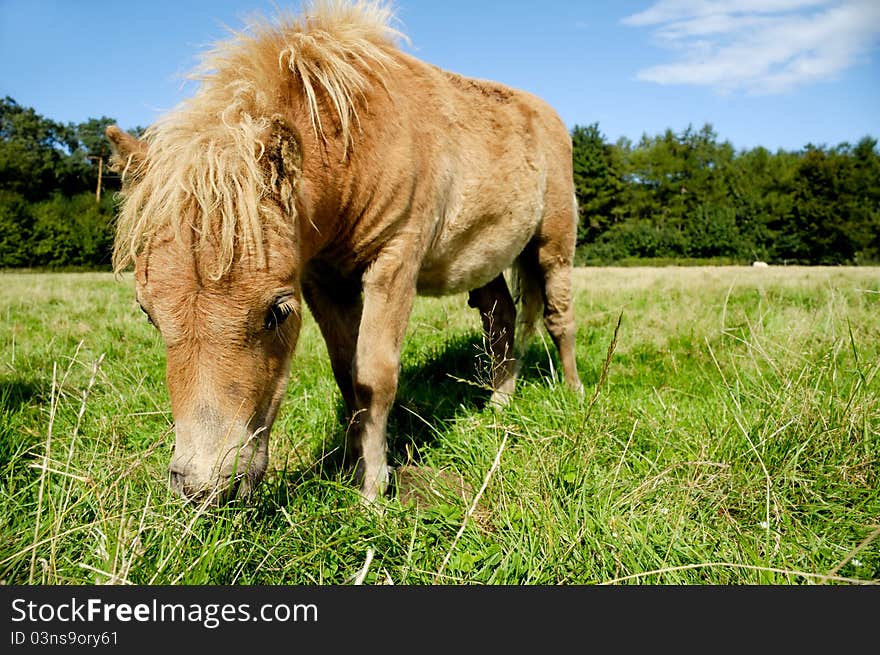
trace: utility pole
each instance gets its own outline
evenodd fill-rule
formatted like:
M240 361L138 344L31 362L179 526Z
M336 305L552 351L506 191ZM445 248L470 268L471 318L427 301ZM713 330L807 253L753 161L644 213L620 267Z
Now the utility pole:
M89 156L89 159L98 159L98 178L96 190L96 203L100 204L102 181L102 174L103 155L97 156Z

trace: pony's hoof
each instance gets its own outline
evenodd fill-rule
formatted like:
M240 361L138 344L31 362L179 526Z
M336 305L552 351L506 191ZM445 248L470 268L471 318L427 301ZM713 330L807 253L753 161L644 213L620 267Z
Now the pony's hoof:
M493 392L487 405L494 410L500 410L509 405L515 390L515 377L510 377L502 382Z
M495 411L500 411L509 405L512 397L510 393L499 391L494 391L488 402L488 407Z
M364 475L362 479L362 483L360 487L360 494L361 504L377 511L381 514L381 499L385 497L389 490L389 482L392 469L386 465L383 465L382 469L378 474L371 476Z

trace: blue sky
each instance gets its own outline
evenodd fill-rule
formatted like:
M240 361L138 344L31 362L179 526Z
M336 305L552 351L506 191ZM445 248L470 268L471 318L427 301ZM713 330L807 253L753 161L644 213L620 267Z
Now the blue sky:
M427 61L462 74L491 79L534 92L552 103L569 127L597 122L608 139L631 138L711 123L720 137L738 148L764 147L797 150L809 143L831 145L880 134L880 0L629 0L615 1L555 0L397 0L394 4L400 28L412 41L402 47ZM0 0L0 92L52 119L71 123L102 116L114 117L122 127L145 126L193 92L194 87L183 79L207 45L226 36L224 24L238 29L254 11L272 15L276 6L298 10L300 1L226 0Z

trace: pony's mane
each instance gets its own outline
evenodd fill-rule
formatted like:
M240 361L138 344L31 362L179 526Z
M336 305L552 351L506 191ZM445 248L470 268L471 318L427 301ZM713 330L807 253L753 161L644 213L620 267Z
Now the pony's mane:
M117 273L132 263L147 241L160 230L171 227L179 236L183 228L193 228L198 246L211 245L217 254L209 275L217 280L230 270L236 250L265 262L262 231L273 221L277 228L290 221L266 203L271 190L279 188L289 214L295 212L290 184L279 178L278 166L266 155L273 123L284 110L282 99L288 86L301 96L315 137L326 141L325 122L329 117L337 121L344 154L348 152L354 128L359 124L357 108L375 82L384 85L383 74L394 65L393 50L400 33L390 26L392 11L380 0L313 0L299 17L281 14L273 23L262 17L206 53L191 77L202 82L195 95L161 118L144 132L145 153L122 163L124 184L112 260ZM334 115L322 117L321 109Z

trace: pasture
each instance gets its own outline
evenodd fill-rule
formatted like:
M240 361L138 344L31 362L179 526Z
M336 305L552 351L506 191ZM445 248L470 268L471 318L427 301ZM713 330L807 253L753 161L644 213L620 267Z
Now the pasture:
M438 470L465 483L461 497L436 483L429 502L414 505L394 497L380 501L382 512L367 510L339 467L342 403L318 329L306 311L285 404L273 429L267 477L248 502L204 509L187 505L167 487L167 467L174 441L164 374L164 347L135 302L131 278L100 274L0 273L0 584L599 584L843 584L880 581L880 268L670 268L583 268L575 270L576 355L587 394L582 400L561 384L558 359L546 333L531 345L512 404L498 412L486 407L488 361L477 312L467 307L467 295L417 299L405 341L400 388L389 422L390 460L405 471Z

